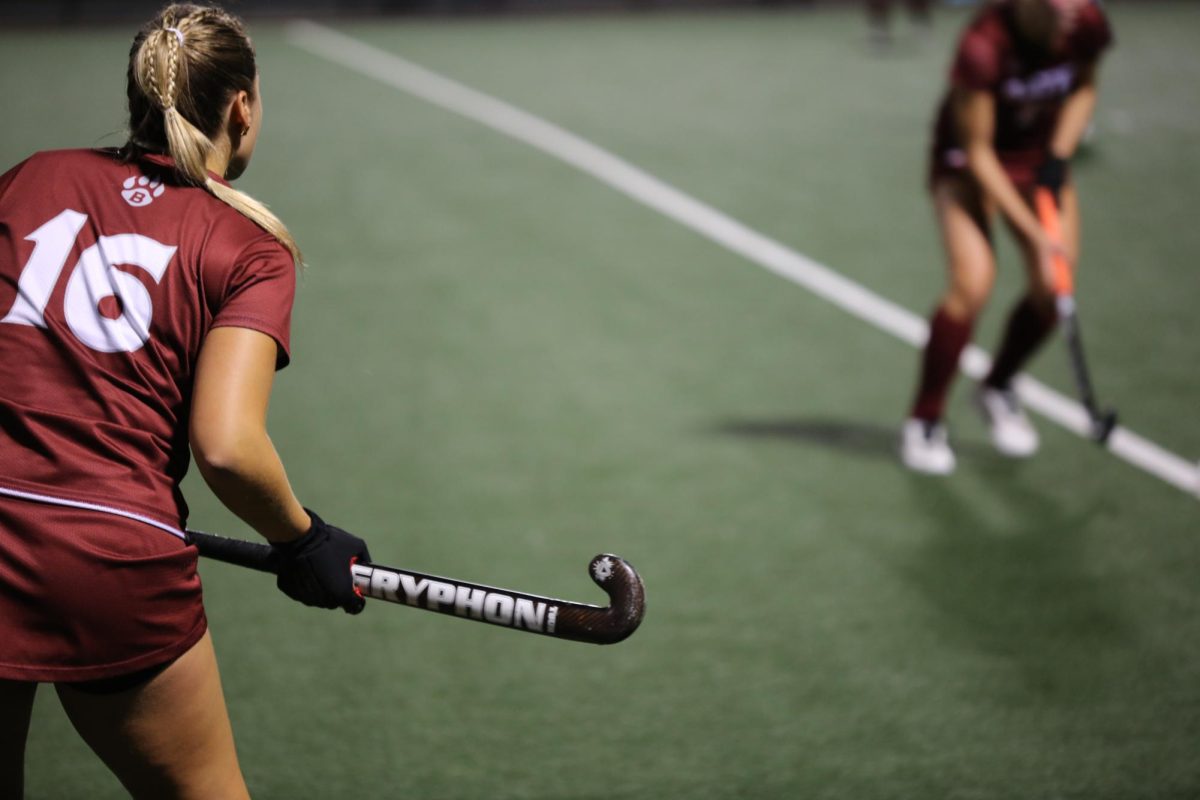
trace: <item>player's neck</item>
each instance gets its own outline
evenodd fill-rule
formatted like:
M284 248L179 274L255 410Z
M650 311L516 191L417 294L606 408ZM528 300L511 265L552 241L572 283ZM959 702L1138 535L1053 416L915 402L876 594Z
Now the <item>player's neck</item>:
M207 170L219 176L226 177L231 159L231 148L230 143L227 138L223 137L214 142L214 146L210 151L206 160L206 166Z

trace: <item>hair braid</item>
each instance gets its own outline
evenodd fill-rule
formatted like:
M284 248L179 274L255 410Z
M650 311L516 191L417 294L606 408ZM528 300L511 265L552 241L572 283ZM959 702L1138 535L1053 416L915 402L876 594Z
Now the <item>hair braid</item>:
M160 98L163 102L165 108L175 107L176 87L176 80L180 55L180 44L178 38L164 28L163 33L159 34L167 41L167 85L165 95Z
M261 227L286 246L298 264L303 262L298 246L284 224L263 203L209 176L208 161L216 147L212 138L220 131L229 99L237 90L253 92L256 73L253 48L239 19L216 8L177 4L168 7L135 40L130 62L129 89L131 120L130 155L160 149L170 154L182 181L205 189ZM158 120L153 119L155 106L162 111ZM143 109L144 98L150 99L150 108Z
M161 89L158 84L157 77L156 48L151 46L147 46L142 49L146 52L146 67L144 71L146 81L149 85L152 95L157 98L161 106L165 108L166 104Z

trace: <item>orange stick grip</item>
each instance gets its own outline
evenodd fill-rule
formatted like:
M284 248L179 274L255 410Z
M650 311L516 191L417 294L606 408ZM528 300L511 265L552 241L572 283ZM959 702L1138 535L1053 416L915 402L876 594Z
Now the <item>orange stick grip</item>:
M1055 243L1061 245L1063 241L1058 209L1056 201L1051 191L1043 187L1035 189L1035 206L1040 222L1048 237ZM1072 296L1074 292L1073 272L1066 258L1057 254L1052 260L1054 291L1058 296Z

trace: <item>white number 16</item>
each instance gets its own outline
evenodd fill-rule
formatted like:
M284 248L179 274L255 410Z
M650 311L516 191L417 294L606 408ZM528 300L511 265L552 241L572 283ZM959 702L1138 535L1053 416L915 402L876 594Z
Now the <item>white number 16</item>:
M119 234L101 237L82 253L68 280L64 300L64 311L67 324L76 338L93 349L105 352L134 352L149 340L153 306L149 292L137 277L115 268L120 264L144 269L158 284L177 249L140 234ZM25 238L36 245L19 278L17 299L0 322L46 328L45 310L79 233L88 216L67 208ZM113 319L101 313L100 304L108 296L119 301L120 314Z

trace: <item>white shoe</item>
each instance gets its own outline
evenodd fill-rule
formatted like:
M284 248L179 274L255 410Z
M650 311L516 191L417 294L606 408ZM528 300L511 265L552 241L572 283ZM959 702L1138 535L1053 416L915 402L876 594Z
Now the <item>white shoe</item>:
M1000 390L982 384L976 394L976 402L985 420L989 426L993 444L1000 453L1013 458L1025 458L1034 454L1039 446L1039 437L1032 424L1022 409L1015 393L1011 390Z
M931 422L911 417L905 422L902 430L900 446L900 456L904 465L913 471L936 475L948 475L955 469L956 461L954 454L948 443L948 436L944 424L937 422Z

